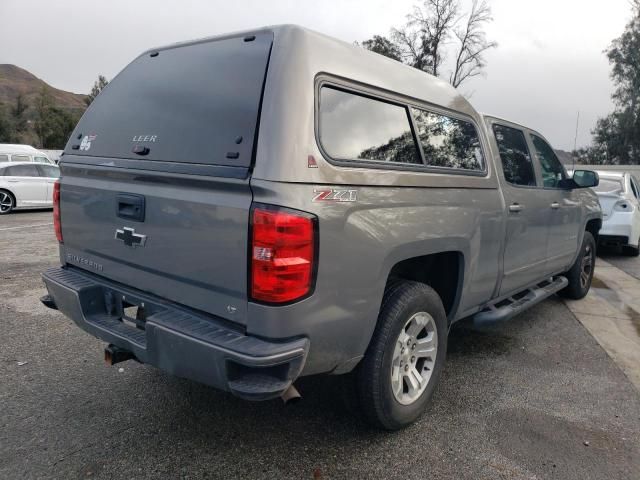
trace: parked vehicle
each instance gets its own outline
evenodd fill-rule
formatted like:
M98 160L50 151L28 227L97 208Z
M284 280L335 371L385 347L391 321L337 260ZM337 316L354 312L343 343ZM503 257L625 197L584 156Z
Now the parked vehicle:
M55 162L49 159L47 154L34 148L34 147L28 145L10 144L0 144L0 163L5 162L33 162L50 164L55 165Z
M51 163L56 165L59 163L63 150L43 150L45 149L41 150L48 158L50 162Z
M603 225L600 234L600 243L605 246L611 246L622 249L623 253L632 256L638 256L640 252L640 185L630 172L606 171L598 171L600 178L600 183L595 189L603 211Z
M30 162L0 162L0 215L7 214L16 209L45 208L53 206L53 189L55 181L59 178L60 172L57 166L41 164Z
M299 27L281 26L149 50L131 63L102 91L80 120L61 159L62 177L56 188L54 222L63 265L45 272L45 305L59 309L86 331L110 344L104 354L109 364L132 358L254 401L296 394L292 382L302 375L352 373L365 416L381 428L396 429L408 425L424 411L440 376L446 356L448 330L454 322L473 315L479 322L504 320L558 291L572 298L583 298L590 286L601 214L596 195L586 187L598 184L596 173L577 171L582 186L569 179L547 142L537 132L493 117L483 119L454 88L432 76L360 48Z

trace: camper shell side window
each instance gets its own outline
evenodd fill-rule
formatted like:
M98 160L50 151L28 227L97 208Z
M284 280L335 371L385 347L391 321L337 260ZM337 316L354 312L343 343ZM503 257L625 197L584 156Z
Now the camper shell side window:
M374 93L323 81L317 90L317 109L316 122L318 145L328 160L341 166L392 169L403 169L426 172L486 176L487 168L482 143L476 126L471 120L441 112L437 109L408 102L397 101L382 93L378 96Z

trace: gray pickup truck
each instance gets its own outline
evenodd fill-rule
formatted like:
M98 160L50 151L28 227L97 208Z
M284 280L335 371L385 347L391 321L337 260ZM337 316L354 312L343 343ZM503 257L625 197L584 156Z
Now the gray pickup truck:
M449 328L456 321L473 316L478 323L504 320L556 292L579 299L590 289L601 213L596 195L588 188L599 181L592 171L578 171L570 178L541 134L501 119L480 116L463 96L443 81L360 48L296 26L279 26L149 50L134 60L96 98L76 127L61 160L62 177L54 189L54 222L62 266L45 271L46 305L60 310L81 328L108 343L104 357L110 365L130 358L254 401L294 395L297 377L316 374L351 374L364 416L381 428L396 429L408 425L424 411L444 366Z

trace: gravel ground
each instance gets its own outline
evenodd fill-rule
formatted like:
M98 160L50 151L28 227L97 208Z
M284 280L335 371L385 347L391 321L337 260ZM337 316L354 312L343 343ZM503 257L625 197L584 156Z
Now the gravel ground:
M342 401L342 383L338 377L309 378L298 382L304 400L286 408L280 401L248 403L209 388L168 375L153 368L130 361L108 369L102 362L103 344L80 330L60 314L40 306L37 298L45 292L38 274L57 261L57 246L50 224L51 212L17 213L0 219L0 323L0 478L366 478L527 479L640 479L640 394L559 299L553 298L501 326L480 329L466 323L451 331L447 367L430 409L417 424L395 434L375 432L361 422L356 412Z

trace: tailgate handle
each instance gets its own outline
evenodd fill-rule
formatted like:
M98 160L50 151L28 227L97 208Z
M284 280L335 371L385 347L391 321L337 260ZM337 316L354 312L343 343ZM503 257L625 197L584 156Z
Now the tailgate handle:
M117 216L121 218L134 221L143 222L145 218L145 197L141 195L131 194L118 194L117 199Z

